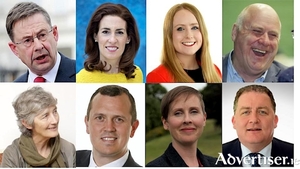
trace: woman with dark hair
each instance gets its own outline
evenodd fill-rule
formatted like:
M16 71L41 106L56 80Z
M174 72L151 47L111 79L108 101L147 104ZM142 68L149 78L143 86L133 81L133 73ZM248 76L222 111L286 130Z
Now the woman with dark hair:
M140 42L139 34L135 19L129 10L124 6L120 4L106 3L100 5L93 14L89 22L86 32L85 54L88 56L84 63L84 68L79 71L76 76L76 82L139 82L143 83L143 75L141 70L138 66L134 64L134 59L139 48Z

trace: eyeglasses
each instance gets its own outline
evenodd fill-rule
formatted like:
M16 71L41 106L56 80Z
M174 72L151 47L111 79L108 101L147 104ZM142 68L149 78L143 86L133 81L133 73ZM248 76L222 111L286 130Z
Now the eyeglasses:
M36 38L40 41L45 42L43 41L47 40L47 38L50 32L52 32L52 28L50 31L44 30L38 34L34 37L28 37L24 39L20 42L16 42L15 44L20 45L18 44L22 44L26 47L30 47L34 41L35 37Z
M292 37L294 38L294 30L291 30Z

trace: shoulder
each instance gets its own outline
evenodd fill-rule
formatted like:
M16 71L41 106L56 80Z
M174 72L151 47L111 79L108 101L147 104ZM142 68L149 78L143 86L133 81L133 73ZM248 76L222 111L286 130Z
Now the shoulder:
M91 82L93 81L95 76L97 77L97 72L101 73L99 72L101 71L87 71L87 70L83 68L83 69L80 70L76 75L76 82Z
M11 167L16 168L25 167L23 166L19 166L22 164L26 164L21 160L23 159L20 153L19 146L18 148L19 142L19 138L18 138L14 140L11 145L10 145L4 150L2 158L2 162L0 166L3 167Z
M233 140L225 143L223 144L222 145L222 150L225 151L229 149L235 148L237 147L232 147L238 145L240 143L238 139L239 138L237 138Z
M284 148L290 148L290 149L294 147L294 144L286 141L284 141L274 137L272 141L273 145L276 144L274 145L279 145L283 147Z
M76 67L76 61L75 60L70 58L66 56L61 53L59 53L61 56L61 61L60 65L67 65L73 67L71 68ZM70 67L67 68L70 69Z
M136 67L134 73L135 74L135 78L131 79L128 79L129 82L142 83L143 81L143 73L140 67L136 65L134 66Z
M167 157L166 159L165 154L161 155L161 156L146 164L146 167L169 167L172 166L167 163Z
M28 71L25 71L27 72L23 74L13 81L16 82L27 82L28 80Z
M75 150L75 148L74 144L62 138L60 138L60 142L63 149L70 150L70 149Z
M76 152L76 156L81 157L86 156L90 156L91 154L91 150L77 150Z
M214 167L223 166L221 162L218 162L217 158L215 157L210 156L206 155L203 155L203 156L207 161L207 167Z
M175 82L172 79L171 75L167 69L164 65L160 65L147 74L146 81L150 83L160 83L167 82L165 83L171 82Z

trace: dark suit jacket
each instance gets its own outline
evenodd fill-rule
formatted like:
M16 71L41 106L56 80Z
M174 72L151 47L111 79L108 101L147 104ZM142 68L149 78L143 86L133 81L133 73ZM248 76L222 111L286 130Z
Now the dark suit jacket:
M76 167L88 167L89 165L91 153L91 150L77 150L76 153ZM135 162L131 155L130 151L129 150L129 154L128 158L125 163L122 167L143 167L141 166Z
M290 143L280 140L276 138L273 138L272 143L271 155L273 158L274 159L276 157L287 157L286 162L289 162L289 164L276 165L274 162L272 166L271 164L271 167L282 166L287 166L292 167L295 165L291 164L292 159L294 159L294 145ZM239 157L239 159L241 159L242 153L240 143L241 142L237 139L235 139L231 141L223 144L222 147L222 153L224 157L225 160L227 161L230 153L233 157ZM225 165L224 163L224 166L233 166L235 167L242 166L242 164L239 165L237 161L234 165ZM282 161L278 161L281 162L282 164Z
M61 60L56 77L55 82L76 82L76 61L69 58L60 53L61 57ZM15 80L14 82L27 82L28 80L29 71L28 71L22 75Z
M150 162L145 166L147 167L188 167L187 165L172 145L172 143L170 143L168 147L162 155L154 160ZM212 157L205 155L204 156L198 148L197 150L197 157L201 162L204 167L211 167L222 166L218 163L216 166L217 158Z
M292 66L288 68L280 73L278 78L278 82L289 82L293 83L294 81L294 66Z
M274 60L272 64L268 70L268 72L265 78L264 82L278 82L278 77L281 71L282 71L288 68L284 65ZM227 75L228 59L230 53L229 53L224 56L226 57L223 57L222 66L222 81L225 82L227 81Z

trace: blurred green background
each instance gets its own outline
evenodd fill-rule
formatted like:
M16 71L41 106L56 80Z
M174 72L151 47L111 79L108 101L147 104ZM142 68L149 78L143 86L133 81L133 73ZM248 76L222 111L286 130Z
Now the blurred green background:
M146 164L163 154L166 149L171 142L171 137L168 131L164 130L161 120L160 105L161 100L164 95L169 89L166 88L167 83L163 85L159 84L146 84L146 155L145 164ZM221 130L222 122L222 84L206 84L203 88L199 88L199 92L203 95L203 99L205 104L205 110L207 114L207 120L206 125L202 134L198 141L198 147L201 152L206 155L212 156L218 158L218 153L222 151L222 128Z
M282 28L281 29L281 38L280 40L278 54L275 59L279 61L287 66L291 66L294 65L293 56L294 58L294 39L292 38L291 31L294 27L294 0L259 0L261 1L253 0L223 0L222 3L223 7L222 8L222 26L223 24L222 33L222 41L223 47L222 52L223 56L228 53L233 49L233 43L231 39L231 35L232 27L236 20L240 12L247 6L253 3L264 3L269 5L273 7L277 12L281 21Z

